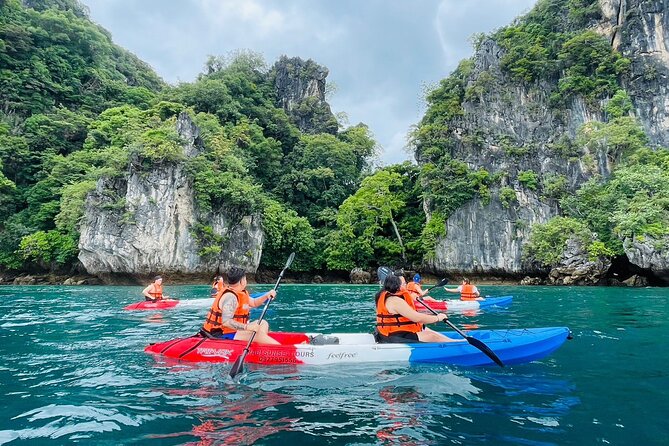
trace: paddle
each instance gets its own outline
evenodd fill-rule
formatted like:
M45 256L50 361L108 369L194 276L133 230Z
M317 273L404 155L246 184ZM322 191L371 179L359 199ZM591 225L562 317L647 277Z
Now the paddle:
M256 332L254 331L245 348L241 355L237 358L232 367L229 374L232 379L243 370L243 363L246 356L249 352L251 344L255 338ZM277 290L286 270L289 268L293 261L295 256L295 252L292 252L289 257L282 271L281 272L273 289ZM259 325L266 313L270 303L274 299L268 299L266 302L262 312L257 322Z
M449 280L445 278L443 278L435 285L425 290L427 294L428 292L434 288L438 287L442 287L448 284L449 282Z
M501 367L504 367L504 364L501 360L486 344L479 340L475 338L468 336L464 333L457 327L446 318L443 322L447 324L468 341L469 344L475 347L481 351L485 354ZM418 297L417 300L428 310L435 315L439 314L429 307L421 297Z

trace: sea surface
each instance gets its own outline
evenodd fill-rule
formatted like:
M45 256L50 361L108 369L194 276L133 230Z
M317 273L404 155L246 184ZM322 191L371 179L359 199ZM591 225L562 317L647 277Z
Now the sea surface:
M462 329L568 326L575 337L546 359L525 365L475 368L397 363L324 366L246 366L246 372L233 382L228 376L230 364L167 364L142 351L147 344L193 334L200 328L210 303L208 286L171 286L165 283L165 292L184 301L174 309L148 312L123 310L123 306L140 300L141 287L2 286L0 294L0 444L193 445L593 445L669 445L669 290L665 288L525 287L481 286L482 293L489 296L515 295L509 307L451 315L451 320ZM266 320L278 331L336 332L372 332L374 286L282 285L277 299L270 305ZM266 290L272 286L254 285L250 291ZM439 289L433 296L446 299L446 293Z

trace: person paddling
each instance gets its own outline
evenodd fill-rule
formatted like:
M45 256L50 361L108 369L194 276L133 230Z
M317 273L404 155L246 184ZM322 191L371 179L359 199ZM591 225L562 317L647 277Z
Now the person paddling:
M217 275L215 278L211 288L210 297L215 298L222 293L226 286L224 279L222 275Z
M384 281L383 288L376 296L376 310L377 314L375 338L378 343L446 342L460 342L461 340L452 339L440 333L425 327L424 324L430 324L446 320L447 316L443 312L436 315L423 314L416 311L414 299L407 290L404 277L393 274L389 274Z
M170 297L165 295L164 296L162 285L163 280L161 276L156 276L151 284L150 284L144 289L142 293L144 296L146 301L156 302Z
M461 285L456 288L448 288L444 287L444 291L452 293L460 293L460 299L464 301L481 300L486 300L481 297L477 287L471 284L469 278L463 278Z
M428 291L422 289L421 283L422 279L419 273L414 275L412 282L407 283L406 287L407 291L411 294L414 299L421 297L428 302L437 302L437 300L427 295Z
M269 324L263 319L259 325L256 321L249 322L249 308L260 307L266 300L276 297L276 290L271 290L253 300L246 289L247 281L244 269L232 266L227 272L227 288L217 295L208 314L201 331L202 336L247 341L251 338L253 332L256 332L254 342L265 344L281 344L269 335Z

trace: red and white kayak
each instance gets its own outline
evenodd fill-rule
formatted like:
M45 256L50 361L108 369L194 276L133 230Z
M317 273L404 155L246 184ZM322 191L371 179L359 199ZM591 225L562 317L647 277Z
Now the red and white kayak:
M246 358L246 362L272 365L283 364L307 364L320 365L346 363L390 362L439 363L467 366L494 365L489 357L463 339L456 332L446 332L445 335L463 342L443 343L377 344L372 334L356 333L337 333L325 335L302 333L277 333L269 334L282 345L268 345L253 343ZM482 341L506 364L517 364L544 358L563 344L569 334L569 329L565 327L470 331L466 334ZM246 341L225 340L204 338L196 336L148 345L144 351L164 357L193 362L234 362L248 345Z
M164 299L157 301L144 301L128 305L124 307L124 310L157 310L173 308L181 302L179 300L169 299Z
M435 311L461 311L476 310L481 308L485 308L508 305L512 302L513 296L501 296L499 297L488 297L483 300L455 300L433 301L425 301L426 304ZM429 311L425 306L418 301L415 301L417 311Z
M131 304L124 307L124 310L157 310L170 309L177 306L184 307L203 308L210 307L213 301L210 297L205 299L189 299L185 300L165 299L158 301L144 301ZM251 298L256 298L264 294L264 292L252 293Z

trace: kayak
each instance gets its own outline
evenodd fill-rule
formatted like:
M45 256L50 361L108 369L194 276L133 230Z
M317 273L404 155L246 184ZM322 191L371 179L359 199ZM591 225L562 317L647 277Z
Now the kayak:
M392 362L451 364L461 366L481 366L494 364L491 359L454 332L444 332L446 336L463 342L442 343L376 344L372 334L360 333L339 333L329 334L276 332L269 334L282 345L252 344L245 362L271 365L284 364L304 364L321 365L347 363ZM544 358L562 345L571 331L564 327L497 330L472 330L466 334L480 340L490 347L505 364L520 364ZM212 339L196 335L188 338L180 338L147 346L145 352L169 358L192 362L234 362L247 346L247 341Z
M164 299L156 302L152 301L144 301L128 305L124 307L124 310L156 310L173 308L179 304L179 300L168 299Z
M212 299L196 299L181 301L182 300L164 299L156 302L150 301L145 301L139 302L125 306L123 310L160 310L173 308L178 305L185 306L199 307L204 306L211 306ZM252 293L251 298L256 298L264 294L266 292Z
M498 297L489 297L484 300L472 300L470 301L456 300L434 301L436 302L426 301L427 305L434 310L439 311L460 311L473 310L490 307L508 305L512 303L513 296L502 296ZM429 311L419 301L415 301L417 311Z

